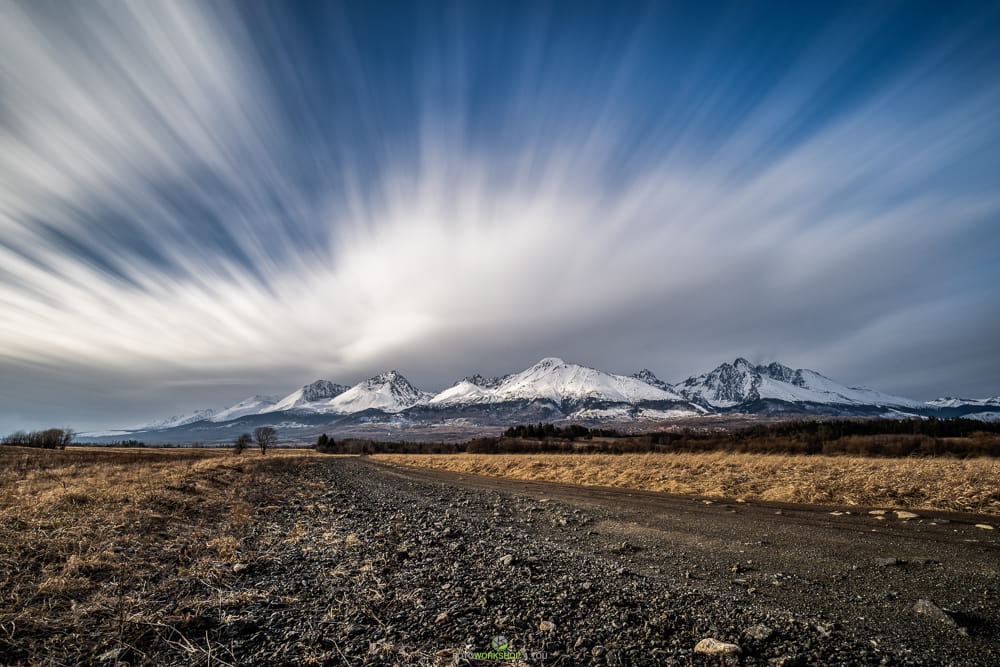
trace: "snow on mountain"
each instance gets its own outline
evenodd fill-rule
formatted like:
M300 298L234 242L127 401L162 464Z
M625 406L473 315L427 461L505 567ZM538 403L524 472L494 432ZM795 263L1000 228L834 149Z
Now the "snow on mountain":
M494 398L493 392L488 389L473 382L471 378L462 380L431 398L428 403L432 405L439 406L486 403L491 402Z
M755 392L761 378L753 372L753 367L746 359L739 358L732 364L724 363L709 373L688 379L676 386L678 392L690 400L700 402L713 407L728 408L756 398Z
M497 377L487 378L478 373L474 375L465 378L462 380L483 389L494 389L511 376L509 375L501 376Z
M313 409L322 408L324 404L328 404L330 400L347 391L349 387L321 379L305 386L285 397L273 405L270 409L263 410L260 412L274 412L298 409Z
M140 427L136 427L133 431L146 430L161 430L185 425L209 419L215 415L215 410L211 409L203 409L184 415L170 417L162 420L155 421Z
M803 369L794 370L778 363L755 366L743 358L738 358L732 364L724 363L707 374L687 379L676 387L679 392L690 400L698 401L715 408L730 408L762 399L778 400L790 403L808 403L837 405L892 406L914 408L925 407L918 401L882 393L871 389L846 387L814 371Z
M970 399L951 397L943 397L932 400L925 403L929 406L940 408L953 408L965 406L993 406L1000 407L1000 396L981 399Z
M274 407L277 402L277 398L268 396L255 395L247 398L229 407L217 412L210 417L210 421L215 422L223 422L232 420L244 416L269 412L273 411Z
M675 388L669 384L661 380L651 371L647 369L644 369L630 376L647 384L667 392L676 393Z
M551 357L543 359L526 370L508 377L499 384L493 392L498 401L547 399L559 404L565 400L595 400L620 403L637 403L643 401L686 401L683 397L674 392L652 386L636 378L611 374L575 364L569 364L558 358Z
M432 394L416 390L398 371L393 370L373 377L360 383L331 399L327 404L332 412L345 413L354 413L369 409L377 409L387 412L397 412L432 399Z

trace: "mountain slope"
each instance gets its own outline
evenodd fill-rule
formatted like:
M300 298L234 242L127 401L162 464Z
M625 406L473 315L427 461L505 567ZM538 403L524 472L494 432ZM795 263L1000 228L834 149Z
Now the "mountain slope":
M327 403L331 411L339 413L353 413L373 409L389 412L398 412L428 400L433 396L429 393L418 391L396 369L370 378L341 393Z
M347 391L349 387L321 379L305 386L283 398L272 407L268 412L275 412L299 409L319 409L331 399Z
M499 384L494 391L495 398L500 401L546 399L556 403L592 400L616 403L638 403L644 401L678 401L687 402L685 398L674 392L655 387L635 378L607 373L583 366L567 363L558 358L550 357L542 360L526 370L508 377Z
M892 407L918 409L927 407L921 402L868 389L847 387L809 369L792 369L777 363L755 366L743 358L738 358L731 364L725 362L707 374L687 379L676 387L683 396L711 408L737 410L759 401L776 401L789 404L808 404L838 406Z
M938 408L956 408L965 406L986 407L1000 407L1000 396L980 399L971 399L951 397L942 397L927 402L927 405Z
M247 398L234 405L219 411L212 415L209 420L213 422L223 422L232 420L243 416L257 414L272 411L277 401L275 397L256 395Z

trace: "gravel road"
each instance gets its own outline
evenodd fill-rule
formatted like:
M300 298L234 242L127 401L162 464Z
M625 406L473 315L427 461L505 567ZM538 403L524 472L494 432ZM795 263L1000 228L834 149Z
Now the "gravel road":
M656 665L685 664L810 665L851 664L1000 665L1000 533L975 524L997 524L997 518L922 511L910 520L860 509L726 502L660 494L497 479L389 465L359 458L332 458L305 466L297 495L257 511L256 533L248 543L256 557L237 570L217 612L204 620L205 645L214 646L214 659L240 664L491 664L475 657L507 643L501 653L529 665Z

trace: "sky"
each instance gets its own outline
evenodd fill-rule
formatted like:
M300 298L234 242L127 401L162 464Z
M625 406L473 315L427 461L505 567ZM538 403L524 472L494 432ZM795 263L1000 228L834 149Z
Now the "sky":
M255 393L284 394L319 377L347 385L394 367L423 389L443 389L464 375L516 372L549 355L623 374L646 368L673 383L739 357L814 369L843 382L920 399L1000 395L1000 6L995 2L411 2L0 2L0 432L65 424L80 429L133 425L198 408L220 408Z

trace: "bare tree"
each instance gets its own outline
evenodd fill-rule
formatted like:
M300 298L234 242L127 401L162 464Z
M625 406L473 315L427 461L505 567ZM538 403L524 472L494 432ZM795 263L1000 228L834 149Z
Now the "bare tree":
M277 433L274 428L267 426L255 428L254 437L262 455L265 455L268 448L275 445L277 440Z
M233 445L233 452L237 455L241 454L244 450L253 444L253 437L248 433L244 433L236 438Z

